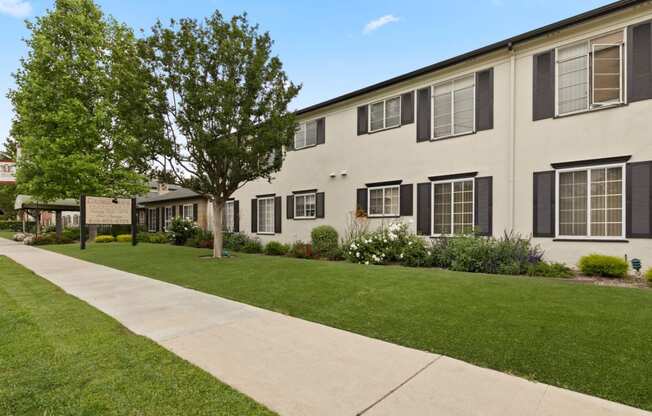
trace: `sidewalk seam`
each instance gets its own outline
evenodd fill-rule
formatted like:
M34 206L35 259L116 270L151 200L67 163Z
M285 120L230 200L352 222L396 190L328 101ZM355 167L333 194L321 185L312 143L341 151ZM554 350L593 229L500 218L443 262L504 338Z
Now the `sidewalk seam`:
M356 416L360 416L364 414L380 403L402 387L420 374L441 358L443 358L443 355L439 355L416 372L392 389L382 396L380 398L364 409L356 414Z

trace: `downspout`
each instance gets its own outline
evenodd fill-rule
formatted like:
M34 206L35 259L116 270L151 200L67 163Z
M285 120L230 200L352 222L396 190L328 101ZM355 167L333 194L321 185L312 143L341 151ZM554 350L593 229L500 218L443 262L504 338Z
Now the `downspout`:
M510 196L510 209L509 207L510 214L509 223L511 231L515 231L516 219L515 220L516 210L516 183L515 179L516 167L516 89L516 69L514 45L510 42L507 47L511 53L510 62L510 90L509 129L510 151L509 177L510 189L509 188Z

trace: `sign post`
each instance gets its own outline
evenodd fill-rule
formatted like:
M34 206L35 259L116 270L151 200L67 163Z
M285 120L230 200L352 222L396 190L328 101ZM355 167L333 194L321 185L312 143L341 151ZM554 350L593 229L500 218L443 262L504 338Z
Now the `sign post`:
M81 195L80 200L80 248L85 250L85 228L87 224L98 225L104 224L111 225L131 225L132 246L137 244L137 221L136 198L129 199L119 198L93 197Z

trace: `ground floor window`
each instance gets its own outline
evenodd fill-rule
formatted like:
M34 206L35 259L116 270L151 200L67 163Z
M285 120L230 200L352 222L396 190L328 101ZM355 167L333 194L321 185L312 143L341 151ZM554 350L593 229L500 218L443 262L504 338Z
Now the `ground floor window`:
M225 204L223 214L223 227L224 231L229 232L233 232L234 228L234 201L227 201Z
M563 170L557 172L558 187L559 191L558 198L557 235L564 237L624 237L624 178L622 165Z
M391 186L369 188L368 192L369 202L369 210L368 214L370 217L377 216L399 216L399 197L400 193L398 184Z
M474 179L459 180L438 182L433 183L433 235L458 235L472 233L474 224Z
M157 209L155 208L150 208L149 211L149 218L148 231L152 232L156 232L157 230Z
M274 232L274 197L269 197L265 198L260 198L257 200L258 206L257 214L258 216L258 233L273 234Z
M183 218L186 220L190 221L194 221L194 208L192 204L185 204L187 205L183 205Z
M173 218L172 207L165 207L165 229L168 230L171 222Z
M294 214L294 218L302 219L315 218L316 216L316 193L308 193L306 194L301 194L295 195L294 200L295 205L294 208L295 212Z

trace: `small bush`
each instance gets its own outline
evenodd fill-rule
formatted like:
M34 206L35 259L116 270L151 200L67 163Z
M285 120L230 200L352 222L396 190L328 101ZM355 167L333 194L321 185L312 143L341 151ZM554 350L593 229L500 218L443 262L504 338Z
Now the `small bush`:
M129 234L121 234L116 236L116 241L119 242L131 242L132 240L132 236Z
M100 235L95 238L95 243L107 243L114 242L115 240L115 238L111 235Z
M78 228L64 228L62 235L70 240L79 241L80 237L80 229Z
M645 277L648 282L652 284L652 267L645 272Z
M257 239L248 239L250 240L246 241L241 250L242 252L247 253L262 253L263 249L262 243Z
M190 238L195 236L199 229L194 223L193 221L184 218L178 217L174 217L169 226L169 233L170 239L174 245L185 245L186 241Z
M373 232L360 235L345 246L344 250L344 254L349 261L362 264L386 264L392 262L400 262L400 257L407 245L417 237L409 234L407 225L400 223L392 223L389 227L380 229Z
M528 266L527 275L532 276L544 277L565 278L569 278L574 276L574 272L569 267L562 263L555 263L557 262L550 263L542 261Z
M158 233L139 233L137 238L139 242L158 244L164 244L169 242L169 237L166 233L160 232Z
M590 254L581 258L579 262L579 267L581 272L586 275L591 276L609 277L620 278L624 277L627 272L629 267L627 262L622 258L614 256L595 254Z
M265 245L264 252L266 255L275 256L283 256L287 254L289 249L290 248L286 245L275 241L271 241Z
M55 233L47 233L32 237L28 242L28 244L35 245L42 245L63 244L68 244L73 242L73 240L69 239L64 236L57 238Z
M0 230L12 231L17 232L22 232L23 228L22 221L4 220L0 220ZM25 225L27 233L34 232L35 228L35 221L27 221Z
M243 233L238 232L236 233L223 233L223 245L224 249L238 252L243 251L245 245L252 239Z
M288 252L288 256L299 258L312 258L312 248L310 244L307 244L301 241L297 241L291 245Z
M428 267L432 265L432 259L429 251L426 246L425 242L420 238L411 238L407 245L404 248L402 252L399 256L401 265L409 267Z
M312 247L314 255L321 258L333 259L337 259L341 257L341 251L338 242L338 232L331 226L327 225L323 225L314 228L311 232Z

